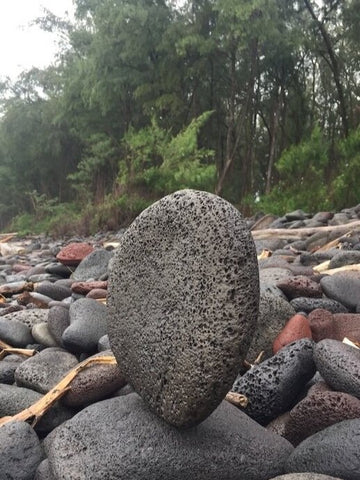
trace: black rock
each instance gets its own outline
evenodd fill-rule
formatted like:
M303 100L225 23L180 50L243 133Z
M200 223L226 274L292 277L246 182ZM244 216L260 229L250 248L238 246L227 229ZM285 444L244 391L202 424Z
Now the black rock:
M309 313L314 310L319 308L327 310L333 313L347 313L348 310L343 304L338 302L338 301L327 298L317 298L303 297L299 297L290 301L290 303L296 312L301 312Z

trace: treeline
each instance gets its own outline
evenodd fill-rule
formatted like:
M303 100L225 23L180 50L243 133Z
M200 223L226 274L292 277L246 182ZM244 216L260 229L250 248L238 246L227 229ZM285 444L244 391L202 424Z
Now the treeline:
M210 190L227 198L247 214L257 209L279 213L296 207L312 211L324 208L340 208L360 202L360 130L360 0L303 1L270 0L189 0L182 4L169 0L75 0L76 20L72 24L48 12L36 21L44 30L57 31L62 40L56 64L44 69L25 72L13 83L5 80L1 83L0 158L0 226L28 230L43 229L63 233L76 228L88 233L100 228L114 228L129 221L153 200L179 188L189 187Z

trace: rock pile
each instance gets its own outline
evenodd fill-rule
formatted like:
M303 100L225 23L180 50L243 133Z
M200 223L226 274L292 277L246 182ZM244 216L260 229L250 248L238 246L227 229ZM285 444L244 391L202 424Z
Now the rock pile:
M94 364L76 375L69 390L33 427L24 422L0 421L0 480L14 478L27 480L90 479L235 479L324 480L334 478L360 480L360 351L355 347L360 341L360 237L360 206L337 213L320 212L313 216L297 210L281 218L267 216L249 221L259 260L257 269L255 249L244 221L233 207L216 196L184 190L162 200L143 213L125 233L99 235L91 239L72 239L63 244L42 238L24 242L22 251L11 251L11 241L0 263L0 347L36 349L39 353L29 358L21 351L0 353L0 417L11 417L44 397L69 370L85 358L116 355L118 365ZM223 400L228 390L239 393L243 401L236 407ZM121 244L114 256L110 246L114 241ZM260 294L258 315L258 270L260 275ZM108 308L102 302L108 296ZM351 344L341 342L347 336Z

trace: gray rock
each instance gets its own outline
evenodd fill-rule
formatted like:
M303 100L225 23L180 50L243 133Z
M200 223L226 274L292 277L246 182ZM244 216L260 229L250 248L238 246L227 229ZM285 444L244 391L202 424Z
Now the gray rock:
M23 358L17 355L9 355L0 361L0 383L7 384L13 384L15 380L14 379L14 374L17 367L23 362L25 358Z
M48 312L48 319L47 317L48 328L50 333L58 344L63 347L62 336L67 327L68 328L70 324L69 305L57 305L50 308Z
M124 235L113 260L109 283L108 307L109 333L111 346L123 374L157 414L176 426L191 426L201 421L214 410L224 397L235 378L238 368L246 354L256 323L259 296L258 271L254 245L250 234L239 212L229 203L217 196L203 192L184 190L167 196L144 211L134 222Z
M347 272L340 272L333 275L324 276L320 282L322 288L324 292L328 297L337 301L344 305L346 307L354 310L358 303L360 303L360 272L349 271Z
M335 213L332 219L330 220L329 220L328 224L332 226L341 225L348 223L350 221L350 217L349 214L340 212L339 213Z
M108 266L109 262L113 255L113 253L108 251L104 249L97 249L85 257L80 263L72 275L72 279L76 281L85 281L91 279L95 280L99 280L101 276L107 273Z
M110 344L109 338L107 334L106 334L99 339L98 346L98 351L100 352L104 351L109 350L111 349Z
M348 420L335 424L317 433L303 441L293 452L290 456L285 467L287 472L295 472L312 471L348 480L359 480L360 476L360 437L359 433L360 429L360 418Z
M47 448L49 453L48 457L51 469L56 480L95 480L101 479L134 480L240 480L264 480L284 472L284 462L294 448L287 441L276 435L268 432L227 402L223 402L215 412L195 429L179 430L167 424L153 414L135 393L125 396L99 402L85 409L52 433L51 443Z
M72 274L75 269L74 267L64 265L58 262L54 262L46 266L45 271L46 269L46 273L48 273L62 277L67 278Z
M27 326L31 329L34 325L38 323L42 323L47 321L48 312L49 311L45 309L36 308L32 309L28 309L9 313L3 316L4 319L9 320L15 320L20 322Z
M105 306L92 299L86 298L82 298L72 304L69 309L70 321L70 326L66 328L62 336L62 341L64 346L71 351L78 353L92 353L96 352L99 339L107 333L107 325L106 320L107 310Z
M48 324L46 323L40 323L34 325L31 331L31 333L35 341L36 342L47 347L54 347L59 346L58 342L54 339L49 330Z
M15 372L15 376L16 384L23 387L30 388L41 393L46 393L60 381L71 368L78 364L78 360L75 356L68 352L59 348L48 348L34 356L21 363Z
M329 269L338 268L347 265L360 263L360 251L352 250L342 250L337 254L330 260Z
M324 309L329 311L333 313L347 313L348 309L341 303L335 300L323 297L323 298L298 297L290 301L291 306L294 308L296 312L302 312L309 313L316 309Z
M289 268L269 267L271 268L264 268L260 270L259 274L260 280L260 284L264 283L276 285L280 281L286 278L294 276L293 275Z
M290 305L288 301L281 297L273 293L261 292L258 320L255 332L253 334L249 350L247 356L248 361L253 362L257 357L261 351L265 352L264 358L268 358L273 355L272 346L273 342L285 325L288 320L295 314L294 308Z
M0 427L0 480L33 480L36 469L42 459L42 449L38 438L31 426L24 422L11 422Z
M308 472L306 473L292 473L279 476L276 477L270 480L342 480L337 477L336 477L320 474Z
M52 283L48 281L45 281L37 285L35 291L51 298L54 300L56 300L60 301L70 296L72 292L70 288L65 287L61 285Z
M289 221L299 220L303 220L310 217L310 215L302 210L301 209L297 209L297 210L290 212L286 214L285 215L286 220Z
M39 283L47 281L50 282L54 282L61 278L62 277L60 277L56 275L47 273L42 273L44 274L40 274L28 276L28 280L33 283Z
M248 405L243 409L247 415L254 419L261 424L265 425L278 416L286 411L293 406L298 396L303 389L307 382L311 379L315 372L315 365L313 359L313 342L308 339L301 339L284 347L275 355L269 359L254 367L242 376L237 379L232 388L232 391L245 395L249 401Z
M39 393L29 389L11 385L0 384L0 418L4 416L13 416L32 405L43 397L43 395ZM35 426L35 430L42 434L46 434L73 416L73 411L56 402Z
M6 319L7 315L0 317L0 339L12 346L22 348L28 344L33 342L33 338L31 334L30 330L27 326L20 322L15 320L11 320Z
M53 476L51 472L48 459L44 459L39 465L36 471L35 475L34 480L56 480Z
M328 385L335 390L344 392L354 396L360 399L360 350L336 340L329 339L325 339L316 344L314 351L314 360L318 370Z

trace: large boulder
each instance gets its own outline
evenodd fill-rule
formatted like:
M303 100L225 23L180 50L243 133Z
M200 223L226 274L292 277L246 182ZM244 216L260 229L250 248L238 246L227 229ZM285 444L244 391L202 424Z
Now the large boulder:
M156 413L175 426L189 426L199 423L216 408L232 385L240 365L246 354L256 324L259 296L258 269L254 244L242 216L232 205L219 197L205 192L183 190L163 198L144 211L133 223L123 236L114 257L109 278L108 315L108 327L111 346L122 372L135 389Z

